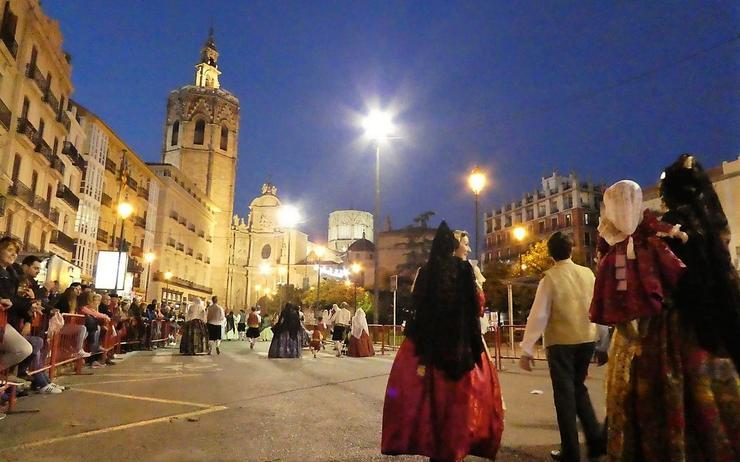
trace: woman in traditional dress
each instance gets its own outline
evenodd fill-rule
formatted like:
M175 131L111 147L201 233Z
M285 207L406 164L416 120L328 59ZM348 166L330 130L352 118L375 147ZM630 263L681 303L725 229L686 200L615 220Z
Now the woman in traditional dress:
M206 323L207 318L205 306L200 298L196 298L187 309L185 316L185 322L183 325L183 332L180 345L180 354L193 355L200 353L210 352L209 338Z
M349 344L347 356L354 357L363 357L374 356L375 354L372 341L369 335L369 330L364 310L358 307L351 321L351 330L349 340Z
M740 284L724 238L728 228L728 222L707 174L692 155L683 155L666 170L660 185L662 199L668 210L661 220L670 225L680 225L680 231L687 233L687 239L667 239L667 245L686 267L675 287L666 286L660 311L642 317L628 329L617 329L610 354L610 369L608 379L608 456L611 461L675 460L728 462L740 460L740 379L737 372L740 359ZM636 251L636 263L644 268L646 274L664 274L659 265L649 264Z
M246 336L249 340L250 345L250 349L253 349L257 338L260 338L260 328L262 320L259 311L256 307L252 307L249 315L245 321L248 327L246 332ZM269 340L273 339L271 337Z
M226 315L226 321L223 328L223 338L228 341L237 340L238 336L236 326L236 321L234 313L231 309Z
M497 375L486 353L480 333L479 321L483 299L476 286L472 265L453 254L459 245L446 223L442 222L436 233L428 261L419 271L412 291L413 301L411 317L406 328L406 337L396 356L388 382L384 407L381 452L390 455L413 454L430 457L432 461L460 462L468 454L494 459L498 450L503 430L503 415L500 388Z
M321 350L322 348L325 349L323 342L327 328L323 320L323 316L318 316L317 323L313 331L311 340L310 345L314 358L318 357L317 356L317 352Z
M271 343L268 354L268 358L301 358L301 353L302 327L300 322L298 310L296 306L287 302L277 322L272 328L274 336Z

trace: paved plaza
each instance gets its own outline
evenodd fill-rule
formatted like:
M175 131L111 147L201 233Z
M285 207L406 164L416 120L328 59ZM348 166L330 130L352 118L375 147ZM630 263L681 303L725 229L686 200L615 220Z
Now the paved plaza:
M259 343L254 351L244 342L223 342L221 355L188 357L178 355L176 347L127 354L118 365L95 370L92 375L61 377L58 382L72 389L58 396L37 395L19 400L19 409L39 408L40 413L11 415L0 424L4 428L1 461L224 461L419 461L427 459L412 457L382 457L379 448L384 391L393 356L389 354L366 358L334 358L329 350L316 359L307 354L300 360L267 360L267 343ZM548 460L548 453L559 441L552 403L552 396L545 363L541 361L533 374L522 372L511 362L505 362L507 370L500 373L507 411L500 461L529 461ZM603 418L603 368L593 367L588 383L599 416ZM470 456L466 461L481 461Z

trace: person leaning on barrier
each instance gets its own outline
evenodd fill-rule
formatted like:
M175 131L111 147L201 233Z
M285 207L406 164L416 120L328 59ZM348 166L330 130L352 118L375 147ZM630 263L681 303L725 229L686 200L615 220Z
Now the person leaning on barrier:
M19 241L7 236L0 239L0 310L8 312L18 300L18 282L11 268L21 248ZM9 324L0 328L0 371L8 369L16 365L31 355L33 351L32 346L18 331ZM12 375L8 375L8 380L15 382L25 382Z

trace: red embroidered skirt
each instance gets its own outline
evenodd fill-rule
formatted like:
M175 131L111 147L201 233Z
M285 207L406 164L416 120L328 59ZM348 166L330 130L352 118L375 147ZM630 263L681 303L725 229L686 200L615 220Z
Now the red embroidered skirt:
M374 356L375 354L373 345L368 333L364 331L359 339L350 334L349 339L349 343L347 356L354 357L365 357Z
M499 448L503 429L503 414L501 392L497 374L484 351L480 364L458 381L452 381L441 371L418 364L414 343L406 338L397 354L388 381L384 406L381 451L388 455L415 454L445 461L461 461L467 454L494 459Z

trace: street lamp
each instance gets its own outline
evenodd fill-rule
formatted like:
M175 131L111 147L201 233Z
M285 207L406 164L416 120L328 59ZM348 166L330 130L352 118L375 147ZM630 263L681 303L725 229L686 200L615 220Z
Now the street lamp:
M376 163L375 196L374 225L376 255L374 259L374 266L373 301L374 305L373 316L374 323L378 324L379 314L379 277L378 239L381 224L380 217L380 145L388 140L389 136L394 132L394 128L391 114L383 111L374 110L367 115L363 122L363 127L365 131L365 135L376 144Z
M151 263L156 259L156 255L152 252L148 252L144 254L144 259L147 264L147 273L145 287L145 300L148 300L148 288L150 277Z
M117 207L117 213L121 219L121 228L118 249L118 260L116 270L116 276L114 285L114 289L118 291L118 280L120 276L120 266L123 249L124 230L125 226L125 220L131 216L134 210L132 204L125 202L120 202ZM125 284L122 284L121 290L125 288ZM124 277L124 283L125 281L125 275Z
M290 286L290 274L291 252L291 235L290 230L300 221L300 215L297 208L291 205L283 205L278 212L278 219L281 227L288 229L287 262L287 279L286 286Z
M355 274L354 278L354 296L353 294L354 302L354 306L356 310L357 306L357 284L356 275L362 271L362 267L359 263L355 262L350 265L350 268L351 272Z
M321 307L320 306L320 296L321 274L321 267L322 259L326 252L326 248L320 245L313 249L317 259L317 306Z
M513 233L514 238L521 244L525 238L527 234L526 228L519 226L514 228ZM519 252L519 265L520 273L523 272L522 257L522 252L524 248L520 247Z
M167 271L164 273L164 277L166 284L166 292L168 296L167 298L169 298L169 282L172 277L173 277L173 273L169 271Z
M484 174L477 165L471 172L468 178L468 183L474 195L475 201L475 248L474 250L475 258L478 259L479 245L479 196L481 192L486 185L487 180Z

